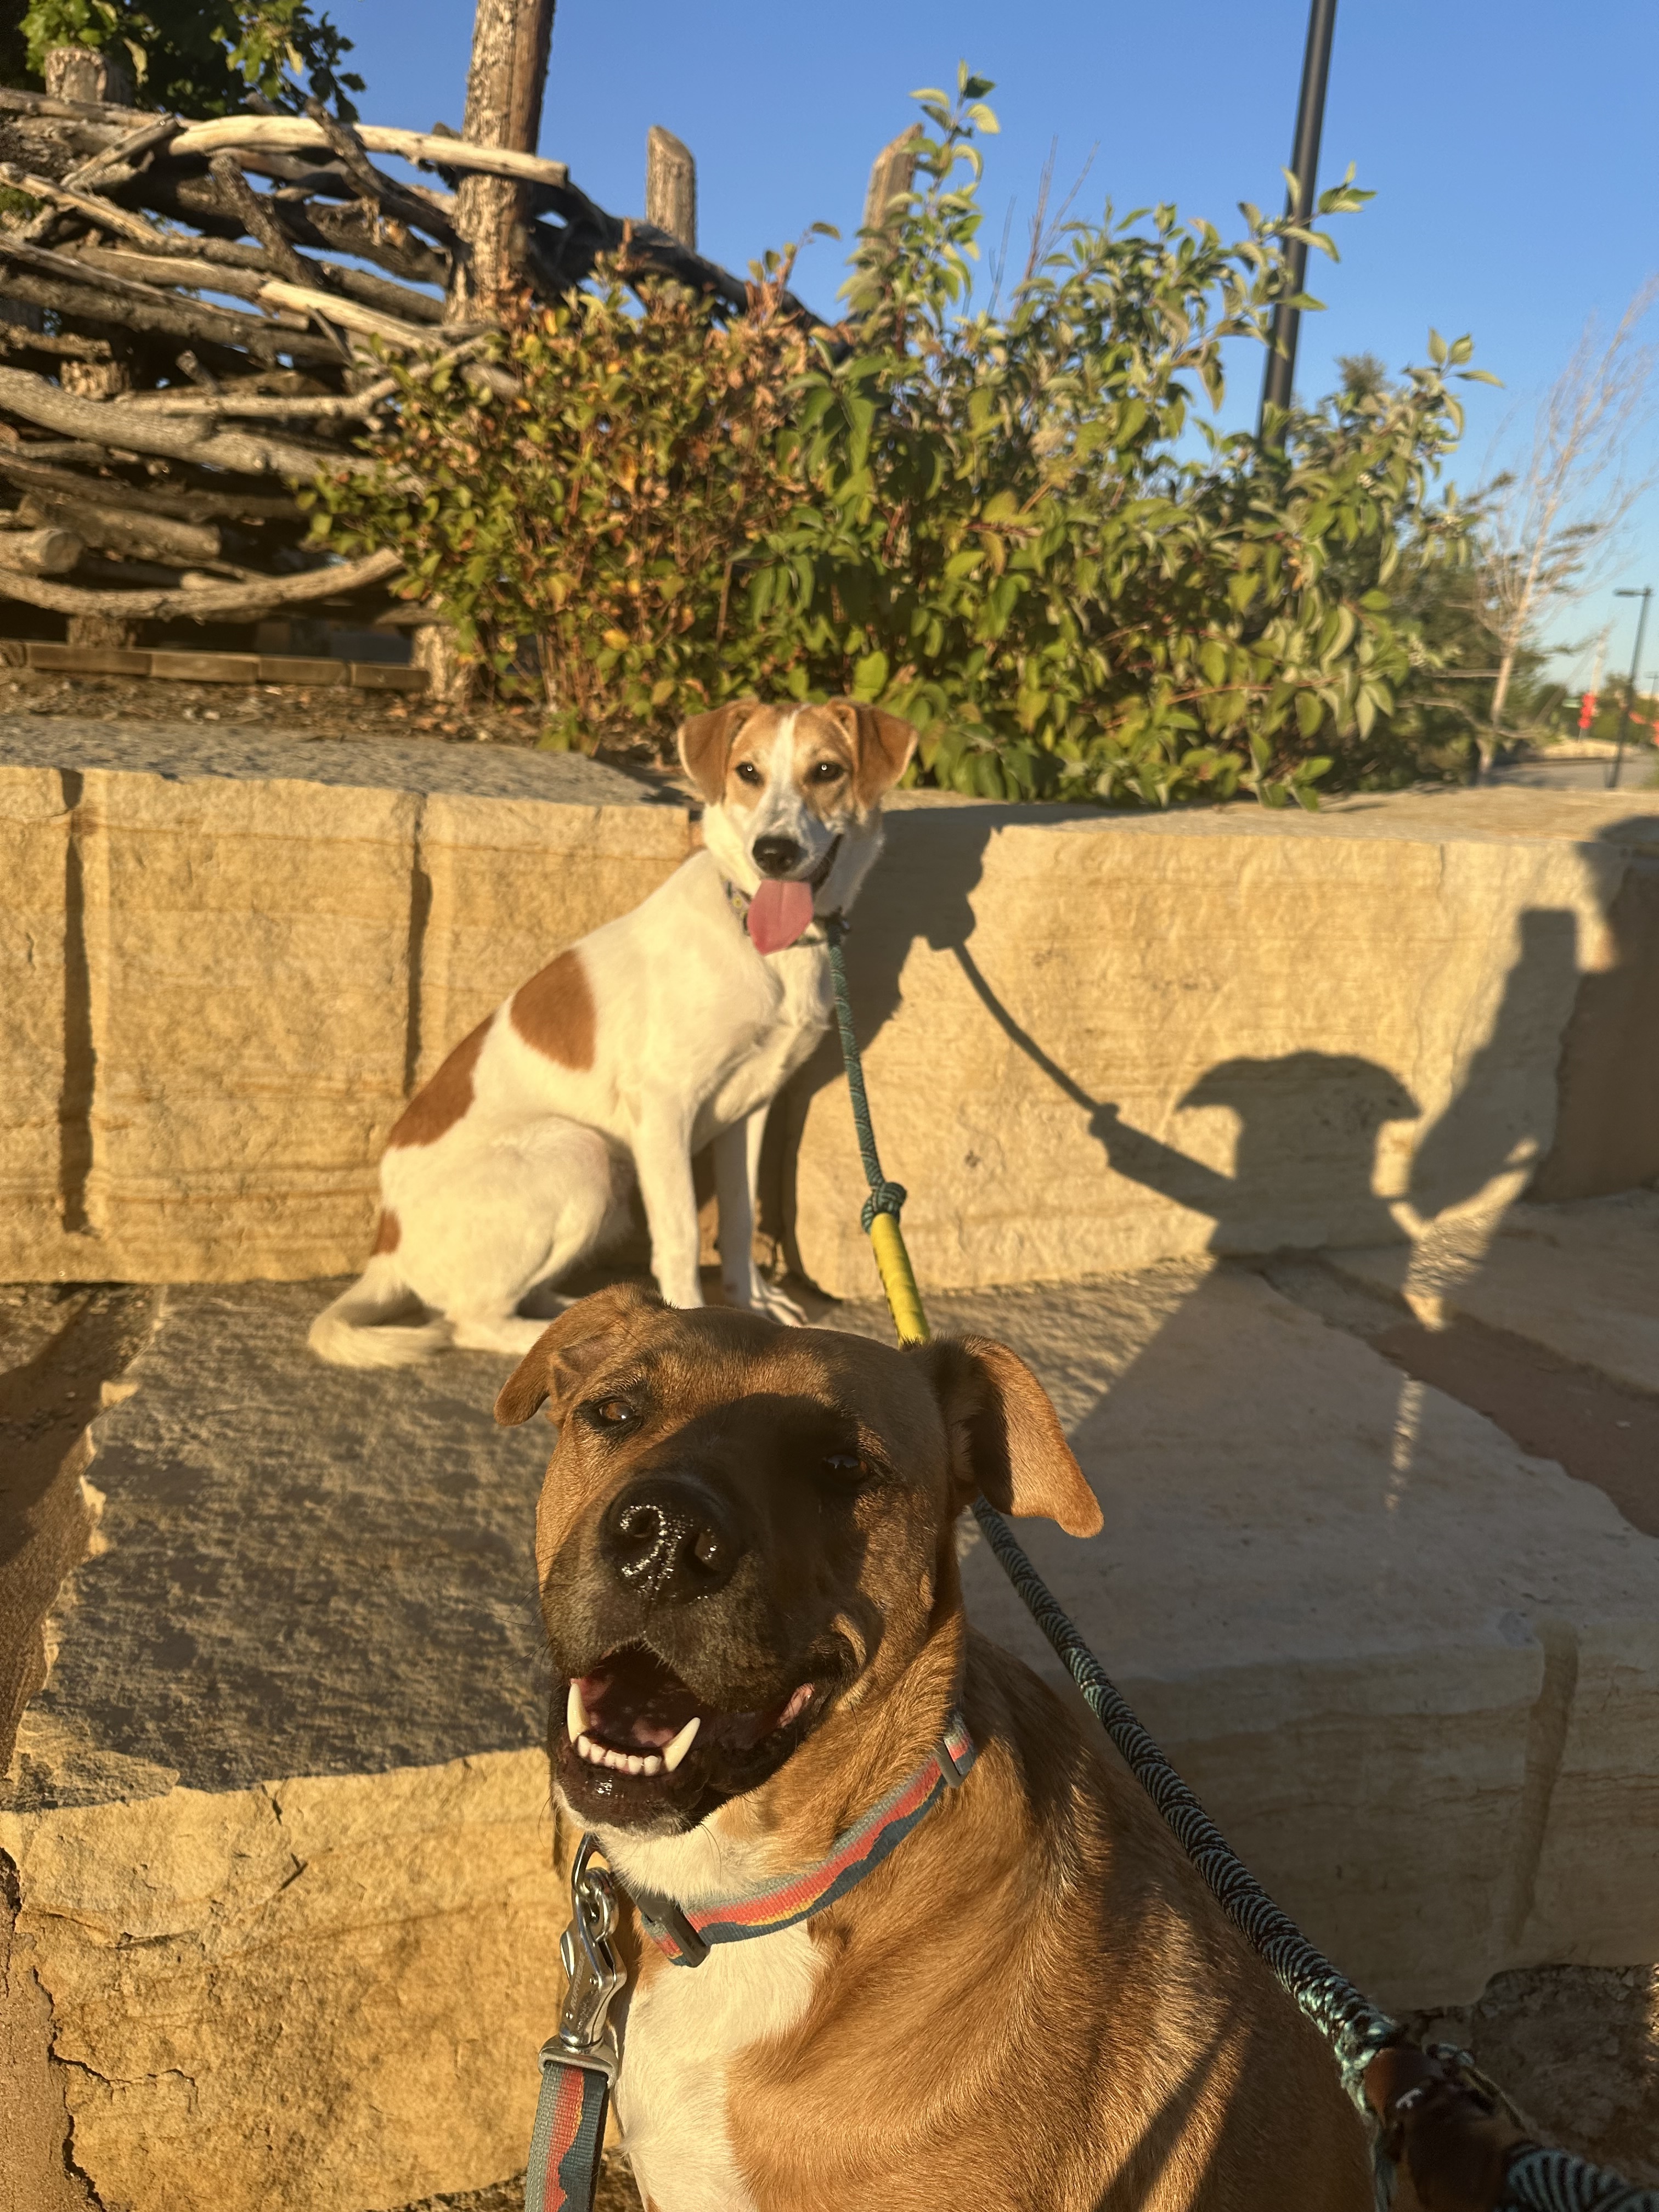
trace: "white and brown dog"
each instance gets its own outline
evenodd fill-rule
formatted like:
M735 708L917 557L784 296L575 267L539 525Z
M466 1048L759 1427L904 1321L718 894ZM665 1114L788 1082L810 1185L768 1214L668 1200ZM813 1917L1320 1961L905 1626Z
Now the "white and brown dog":
M556 1683L549 1744L562 1828L590 1831L634 1904L621 1931L629 1976L615 2111L650 2212L1369 2212L1372 2198L1364 2138L1318 2036L1233 1929L1079 1700L1063 1700L965 1621L953 1529L973 1496L1090 1536L1102 1518L1041 1384L1011 1350L974 1338L905 1349L731 1310L675 1313L629 1285L567 1310L501 1392L496 1419L516 1424L546 1403L559 1431L538 1510L536 1563Z
M703 847L637 908L562 951L453 1049L392 1128L380 1166L381 1216L374 1254L359 1280L316 1318L308 1340L322 1358L359 1367L403 1364L450 1345L522 1354L544 1324L520 1316L520 1301L605 1248L627 1225L629 1188L638 1180L659 1291L678 1307L702 1304L692 1154L713 1143L724 1294L729 1302L799 1321L799 1311L759 1275L751 1255L761 1141L770 1103L826 1029L833 1002L822 918L848 912L881 847L879 802L908 763L916 733L899 719L847 700L796 708L748 701L692 718L679 731L681 760L707 802ZM419 1306L426 1317L410 1326L384 1326Z

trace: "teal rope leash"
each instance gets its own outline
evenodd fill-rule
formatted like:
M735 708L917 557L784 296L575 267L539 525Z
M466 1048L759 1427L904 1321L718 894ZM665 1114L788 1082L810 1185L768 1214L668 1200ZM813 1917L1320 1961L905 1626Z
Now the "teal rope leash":
M1346 2090L1362 2112L1366 2110L1362 2078L1371 2060L1405 2033L1402 2024L1376 2007L1314 1947L1251 1875L1110 1680L1017 1540L1003 1515L980 1497L973 1509L983 1534L1036 1622L1064 1663L1094 1713L1217 1899L1300 2008L1332 2044Z
M848 925L841 916L830 917L824 924L836 1003L838 1025L858 1145L870 1194L862 1208L861 1224L867 1235L877 1213L886 1212L898 1219L908 1194L904 1188L884 1178L878 1154L860 1053L854 1028L842 947Z

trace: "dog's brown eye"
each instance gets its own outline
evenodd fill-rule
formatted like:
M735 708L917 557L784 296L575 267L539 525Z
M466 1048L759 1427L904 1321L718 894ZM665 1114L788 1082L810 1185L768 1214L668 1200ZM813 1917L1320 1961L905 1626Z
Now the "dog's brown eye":
M826 1471L838 1484L856 1485L870 1480L872 1471L868 1462L856 1454L842 1453L825 1455L823 1464Z
M840 780L845 775L845 769L836 762L826 760L815 764L810 774L810 781L823 786Z
M597 1425L610 1429L616 1429L632 1425L638 1418L636 1410L630 1401L618 1396L597 1401L588 1408L590 1417Z
M757 786L763 782L761 773L752 762L744 761L738 763L735 771L738 779L746 784Z

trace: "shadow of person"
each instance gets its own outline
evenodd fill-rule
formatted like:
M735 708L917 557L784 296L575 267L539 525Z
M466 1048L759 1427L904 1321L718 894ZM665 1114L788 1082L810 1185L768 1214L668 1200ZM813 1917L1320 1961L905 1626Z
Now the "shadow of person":
M1659 799L1651 811L1609 823L1598 834L1598 844L1620 849L1619 876L1604 908L1611 957L1605 964L1583 974L1559 1051L1556 1110L1549 1148L1525 1195L1538 1203L1602 1195L1638 1187L1659 1178Z
M1125 1122L1112 1103L1094 1103L1090 1126L1114 1171L1214 1222L1208 1249L1216 1255L1262 1253L1281 1248L1388 1241L1398 1234L1389 1205L1374 1190L1377 1139L1385 1124L1415 1118L1419 1109L1412 1096L1389 1070L1360 1056L1304 1050L1269 1058L1236 1057L1212 1067L1178 1102L1179 1110L1223 1106L1237 1115L1238 1129L1233 1170L1230 1175Z
M1582 1318L1605 1298L1615 1329L1628 1316L1638 1273L1620 1271L1620 1213L1595 1219L1542 1209L1638 1190L1659 1175L1659 810L1605 825L1589 855L1606 935L1580 965L1580 918L1571 911L1539 908L1522 915L1519 944L1487 1036L1469 1060L1462 1086L1418 1146L1402 1214L1413 1242L1358 1256L1363 1276L1411 1310L1371 1341L1407 1375L1396 1429L1396 1471L1403 1484L1412 1468L1424 1385L1484 1413L1529 1458L1553 1462L1605 1493L1635 1528L1659 1533L1659 1417L1651 1397L1595 1358ZM1565 1317L1565 1334L1538 1335L1536 1317L1554 1310Z
M1578 917L1570 909L1537 908L1521 915L1519 951L1506 974L1501 997L1487 1036L1469 1060L1459 1089L1423 1135L1413 1156L1408 1190L1411 1205L1426 1223L1476 1199L1501 1176L1538 1164L1558 1119L1548 1072L1558 1066L1563 1024L1578 980Z

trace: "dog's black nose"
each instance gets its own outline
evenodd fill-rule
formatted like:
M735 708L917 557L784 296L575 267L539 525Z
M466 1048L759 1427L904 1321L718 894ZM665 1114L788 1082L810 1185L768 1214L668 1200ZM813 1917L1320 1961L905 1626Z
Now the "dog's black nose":
M756 838L752 849L756 863L764 875L774 878L786 877L798 867L804 855L804 848L795 841L781 836L766 836Z
M629 1589L652 1601L681 1602L714 1594L729 1582L745 1548L720 1502L699 1483L684 1477L654 1476L631 1486L612 1504L604 1521L600 1545L613 1572Z

